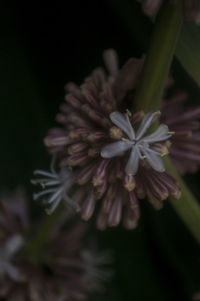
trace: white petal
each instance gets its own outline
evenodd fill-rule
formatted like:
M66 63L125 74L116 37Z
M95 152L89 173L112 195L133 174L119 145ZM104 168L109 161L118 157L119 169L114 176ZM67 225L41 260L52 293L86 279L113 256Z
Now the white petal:
M144 135L147 130L156 119L160 116L160 112L158 110L157 112L151 113L147 113L144 117L140 126L136 134L136 140L138 140Z
M54 173L47 172L43 170L35 170L34 173L36 175L42 175L48 178L48 177L54 179L58 178L58 175L56 174L52 174Z
M122 113L115 111L110 114L110 118L113 123L123 131L124 131L131 140L135 139L135 134L132 126L129 119L128 115L126 115L126 118Z
M138 147L133 147L130 154L129 159L126 165L125 171L127 175L135 175L137 172L139 164L139 154L137 148Z
M112 143L105 146L101 151L101 156L104 158L111 158L119 155L125 151L131 148L131 144L127 144L129 143L122 141L119 141Z
M7 256L9 257L14 254L19 250L23 243L23 240L21 236L16 234L17 235L12 236L6 243L5 247L6 253Z
M50 204L54 202L55 201L56 203L57 198L61 198L62 193L63 191L63 187L58 188L53 194L52 194L48 200L48 204Z
M150 135L143 138L142 141L149 143L161 142L162 141L166 140L172 136L169 133L168 135L169 130L168 126L163 124L161 124L157 129L155 132Z
M143 149L143 153L145 154L146 158L146 159L150 165L153 169L159 172L164 172L165 170L165 169L162 159L156 154L155 154L152 152L148 150Z
M7 273L10 277L12 279L16 281L19 280L20 276L20 274L17 268L10 263L9 262L5 262L7 263L3 263L5 264L5 268Z
M56 198L52 204L51 202L51 206L45 210L48 215L52 214L53 212L58 206L62 199L62 198L60 195L58 198L57 196L57 200Z

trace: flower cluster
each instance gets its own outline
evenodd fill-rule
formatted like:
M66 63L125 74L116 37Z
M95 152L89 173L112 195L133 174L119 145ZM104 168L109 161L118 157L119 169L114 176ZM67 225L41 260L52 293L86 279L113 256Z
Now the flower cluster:
M48 179L37 179L44 189L36 197L49 194L47 200L54 209L60 201L62 197L68 204L73 203L76 208L80 210L83 219L88 220L93 214L96 207L98 208L97 227L104 230L107 226L117 226L122 220L125 227L131 229L136 227L140 213L138 199L147 198L156 209L160 209L168 196L180 198L180 190L175 180L165 170L162 160L162 156L168 153L169 139L173 133L169 131L168 127L164 124L152 129L152 125L160 116L160 112L150 112L146 114L142 111L131 114L129 110L131 108L143 64L143 59L131 59L119 70L117 56L114 50L104 51L104 60L108 70L108 76L102 68L95 69L79 88L73 82L66 86L67 93L65 97L65 103L61 105L60 112L57 116L57 121L62 124L62 128L55 128L50 130L48 135L45 139L45 143L52 155L57 158L60 183L55 183L52 175L53 182ZM66 176L70 179L65 181L62 175L65 170L71 173ZM73 194L73 188L75 184L79 185Z
M197 23L198 25L200 22L200 12L198 4L198 0L182 0L183 10L184 16L187 20L191 20ZM142 8L145 14L151 17L155 16L158 12L165 1L163 0L137 0L142 3ZM176 2L176 0L167 0L170 1L172 4Z
M30 222L27 213L25 199L23 195L18 193L15 196L0 203L0 300L17 301L35 301L50 300L48 301L83 300L91 292L99 289L102 281L107 275L107 270L100 270L100 266L105 264L108 259L107 255L92 253L89 249L84 247L83 240L85 235L86 229L81 223L77 224L71 223L64 230L57 226L48 238L42 257L36 261L32 262L24 251L24 247L27 239L30 235Z

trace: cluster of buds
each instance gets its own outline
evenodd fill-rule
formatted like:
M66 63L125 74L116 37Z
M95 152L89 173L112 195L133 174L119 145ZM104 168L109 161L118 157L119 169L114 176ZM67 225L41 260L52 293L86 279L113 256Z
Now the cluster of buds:
M96 68L80 87L72 83L66 86L67 93L65 97L65 103L61 105L57 120L63 127L50 129L48 136L45 139L45 143L53 157L57 157L58 171L44 174L43 170L37 172L45 177L34 181L42 185L43 191L35 195L35 199L46 194L47 201L51 206L51 211L57 206L62 199L80 211L83 220L89 220L97 207L98 212L97 221L97 227L102 230L109 226L116 226L122 221L126 228L131 229L136 227L140 213L138 200L146 197L157 210L163 206L163 201L170 196L179 198L181 193L180 189L173 176L166 172L161 158L168 153L170 145L169 139L174 136L174 130L165 123L152 127L158 119L162 120L162 114L158 112L150 112L146 114L142 111L130 113L132 105L143 65L143 59L130 59L120 70L118 66L118 59L115 50L104 51L104 61L108 71L108 76L103 68ZM163 107L162 112L166 109Z

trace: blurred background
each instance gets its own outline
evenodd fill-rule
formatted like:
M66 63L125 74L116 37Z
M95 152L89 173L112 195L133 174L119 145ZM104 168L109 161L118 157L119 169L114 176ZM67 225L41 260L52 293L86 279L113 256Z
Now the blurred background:
M69 81L73 81L79 84L95 67L102 64L102 53L105 48L116 48L122 65L131 56L140 57L146 50L153 26L150 20L142 14L139 4L135 1L105 0L87 1L75 0L71 1L46 3L39 1L1 1L0 6L1 37L0 45L0 70L1 74L0 91L1 116L0 121L0 184L2 191L20 186L25 186L29 194L30 201L33 189L30 184L30 179L35 168L48 169L49 163L49 157L43 145L43 139L49 128L55 125L55 116L64 96L64 85ZM114 251L115 257L114 267L115 271L115 277L100 296L93 296L93 300L121 300L126 301L133 300L137 301L150 300L157 301L164 300L192 300L192 294L200 289L200 254L198 246L168 203L166 202L164 210L156 212L145 202L141 202L142 216L137 231L126 231L120 228L108 230L103 233L95 231L102 248L108 248ZM182 68L179 63L175 60L172 71L178 89L186 89L191 96L191 102L197 104L200 96L198 87ZM192 190L199 199L200 195L198 188L198 175L193 175L186 178ZM31 205L36 215L43 214L42 210L34 209L38 206L31 201Z

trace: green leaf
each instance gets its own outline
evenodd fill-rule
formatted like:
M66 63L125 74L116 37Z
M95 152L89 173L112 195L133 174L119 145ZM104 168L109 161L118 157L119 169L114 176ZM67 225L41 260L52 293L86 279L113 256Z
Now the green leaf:
M187 23L183 26L181 36L177 45L176 52L176 56L182 65L198 85L200 85L200 28L193 24Z

